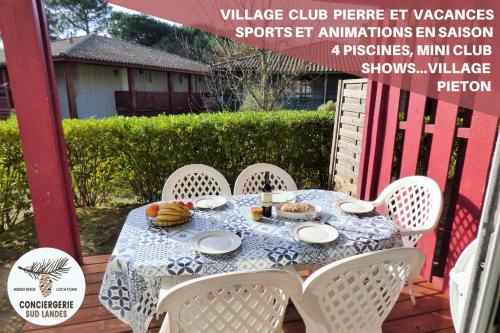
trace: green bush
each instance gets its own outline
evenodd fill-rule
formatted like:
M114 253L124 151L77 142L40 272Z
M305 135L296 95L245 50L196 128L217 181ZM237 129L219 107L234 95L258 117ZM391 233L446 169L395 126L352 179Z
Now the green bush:
M331 112L335 112L336 106L334 101L330 100L325 103L320 105L317 109L318 111Z
M232 185L239 173L248 165L259 162L267 162L280 166L289 172L300 187L326 188L333 121L333 113L317 111L278 111L274 112L245 112L147 117L114 117L103 119L67 120L63 121L76 203L80 206L92 206L104 203L113 197L132 196L136 201L147 202L159 199L164 182L171 173L183 165L194 163L207 164L219 170ZM0 125L0 135L4 135L15 141L17 149L13 156L22 161L16 131L9 127ZM2 140L0 149L6 149ZM6 177L2 168L0 177Z
M14 118L1 122L0 131L0 234L14 225L22 211L30 208L30 202L24 162L18 134L17 125Z
M106 201L117 186L118 176L121 172L121 166L117 149L119 143L109 125L107 120L86 119L88 120L65 120L63 124L73 187L74 192L75 204L80 207L101 205Z

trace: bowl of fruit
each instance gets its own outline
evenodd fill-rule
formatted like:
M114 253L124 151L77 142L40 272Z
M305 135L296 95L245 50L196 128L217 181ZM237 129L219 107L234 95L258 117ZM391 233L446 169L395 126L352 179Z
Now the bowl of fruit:
M163 201L154 203L148 205L146 209L146 216L149 221L154 225L160 227L166 227L179 225L188 222L193 214L193 206L192 202L174 201Z

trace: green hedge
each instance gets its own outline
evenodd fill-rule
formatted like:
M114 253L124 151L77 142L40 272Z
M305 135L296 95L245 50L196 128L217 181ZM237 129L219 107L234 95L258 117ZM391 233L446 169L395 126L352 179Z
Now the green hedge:
M163 184L168 175L181 166L193 163L207 164L219 170L232 185L239 173L248 165L259 162L267 162L280 166L289 172L301 188L326 188L333 121L333 113L324 111L279 111L275 112L246 112L188 115L164 116L150 118L136 117L113 117L104 119L64 120L63 124L76 201L78 206L92 206L102 204L114 197L127 196L141 202L157 200L160 196ZM4 164L13 166L18 175L13 178L5 174L5 166L0 167L0 179L6 183L14 182L25 189L24 167L19 147L16 121L9 120L0 124L0 161ZM1 186L0 191L6 190Z
M20 144L17 126L14 122L9 120L9 121L0 122L3 126L0 125L0 233L12 226L17 220L22 211L30 207L29 193L25 171L25 167Z

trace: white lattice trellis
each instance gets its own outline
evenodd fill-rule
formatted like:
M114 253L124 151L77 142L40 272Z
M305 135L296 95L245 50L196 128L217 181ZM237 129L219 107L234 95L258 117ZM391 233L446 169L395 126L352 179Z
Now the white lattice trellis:
M169 312L169 332L193 332L214 333L218 332L231 333L265 333L280 332L288 300L290 295L300 295L301 289L301 283L300 279L284 271L275 270L215 275L198 279L184 283L168 291L163 299L159 301L158 312ZM162 332L168 332L167 327L162 327Z
M165 183L162 194L162 200L175 200L190 199L206 195L220 195L227 196L231 195L230 187L225 177L216 170L208 166L200 164L192 164L181 168L172 173Z
M420 250L405 248L379 251L361 255L339 261L323 268L314 273L305 283L303 298L297 307L305 321L308 331L322 333L322 332L351 333L382 332L381 326L396 302L407 278L416 276L423 262L423 254Z
M234 188L234 194L251 194L260 192L264 184L264 177L267 170L270 174L270 180L273 190L285 190L292 191L297 190L297 186L291 176L284 170L274 165L265 163L259 163L250 166L243 170L236 180Z

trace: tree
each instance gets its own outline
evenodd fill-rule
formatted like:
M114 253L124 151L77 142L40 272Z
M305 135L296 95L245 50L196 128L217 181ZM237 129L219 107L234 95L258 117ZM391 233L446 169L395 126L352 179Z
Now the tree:
M255 111L271 111L279 109L288 102L292 96L295 83L306 71L309 64L303 61L292 61L289 57L264 49L233 41L227 38L214 36L210 41L209 47L196 48L187 43L183 43L186 49L192 54L191 58L197 58L210 65L212 75L207 78L211 100L216 102L219 109L232 109L239 104L241 109ZM289 62L294 62L294 66L289 66Z
M182 26L172 25L143 14L130 14L122 12L112 12L111 19L108 31L112 36L137 43L143 45L159 49L185 57L188 56L185 48L179 41L187 43L193 47L208 47L213 36L212 34L203 31Z
M105 2L101 0L47 0L46 3L47 18L49 23L50 37L55 38L69 33L76 34L79 32L83 32L87 34L96 33L106 30L108 21L111 14L111 7Z
M143 45L151 47L156 47L163 37L171 34L175 34L175 27L143 14L129 14L122 12L112 12L111 19L108 31L112 36L137 43Z

